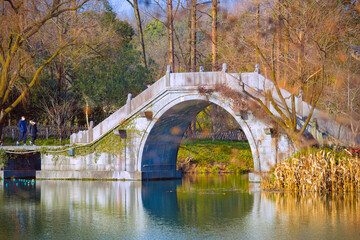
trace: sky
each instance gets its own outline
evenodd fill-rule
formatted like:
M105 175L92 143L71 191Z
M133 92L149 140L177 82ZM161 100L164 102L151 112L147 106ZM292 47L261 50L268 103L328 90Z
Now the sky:
M109 1L112 6L114 10L118 15L118 17L122 20L126 19L127 18L131 18L133 14L133 10L130 4L125 0L109 0Z
M118 15L119 19L123 20L128 19L133 17L133 10L130 4L125 0L109 0L109 1L112 6L114 10ZM225 6L225 7L233 4L238 1L245 1L243 0L220 0L220 6ZM140 5L142 1L146 1L144 0L139 0ZM150 2L152 1L150 0L149 0Z

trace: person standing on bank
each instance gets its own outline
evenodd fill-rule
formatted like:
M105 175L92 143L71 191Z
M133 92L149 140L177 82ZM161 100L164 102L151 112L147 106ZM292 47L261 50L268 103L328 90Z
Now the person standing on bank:
M32 119L34 120L30 120L29 128L29 132L32 138L32 141L30 141L30 145L35 145L35 141L37 137L37 131L38 133L37 127L36 120Z
M25 147L26 145L27 147L26 142L27 135L26 137L27 129L25 118L23 115L20 120L18 125L20 132L20 138L17 142L16 145L19 146L19 143L22 139Z

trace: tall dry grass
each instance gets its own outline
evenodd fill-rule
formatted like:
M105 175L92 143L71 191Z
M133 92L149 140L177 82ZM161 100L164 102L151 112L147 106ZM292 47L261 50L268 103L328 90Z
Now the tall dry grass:
M326 152L322 150L315 152L308 152L300 154L296 157L293 157L276 165L273 173L267 176L264 176L262 180L262 187L266 190L281 190L307 192L349 192L360 191L360 161L358 157L339 157L333 152Z

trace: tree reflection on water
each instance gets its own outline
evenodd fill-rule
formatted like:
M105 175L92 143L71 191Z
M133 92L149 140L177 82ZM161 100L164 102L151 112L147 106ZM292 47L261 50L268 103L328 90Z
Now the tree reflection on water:
M253 190L249 191L249 184L246 176L227 175L219 176L204 175L202 176L186 176L182 180L141 182L137 181L46 181L26 182L22 180L2 181L0 185L0 239L156 239L163 238L180 239L189 237L198 238L226 239L230 238L271 239L358 239L359 233L356 227L360 225L359 194L339 195L319 195L315 193L302 194L286 193L272 193Z

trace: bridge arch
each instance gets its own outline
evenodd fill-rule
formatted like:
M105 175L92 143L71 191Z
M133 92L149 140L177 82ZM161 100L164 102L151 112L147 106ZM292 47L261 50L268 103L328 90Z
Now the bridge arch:
M261 168L257 138L254 134L248 122L244 119L231 108L228 103L220 100L216 96L210 97L199 94L186 94L173 99L165 104L155 112L153 114L153 119L147 127L141 141L138 156L138 170L141 171L144 179L151 178L162 178L168 174L163 172L169 172L170 176L176 169L177 154L180 144L185 131L194 117L207 106L214 104L226 110L236 121L243 130L248 141L252 152L255 170L260 172Z

